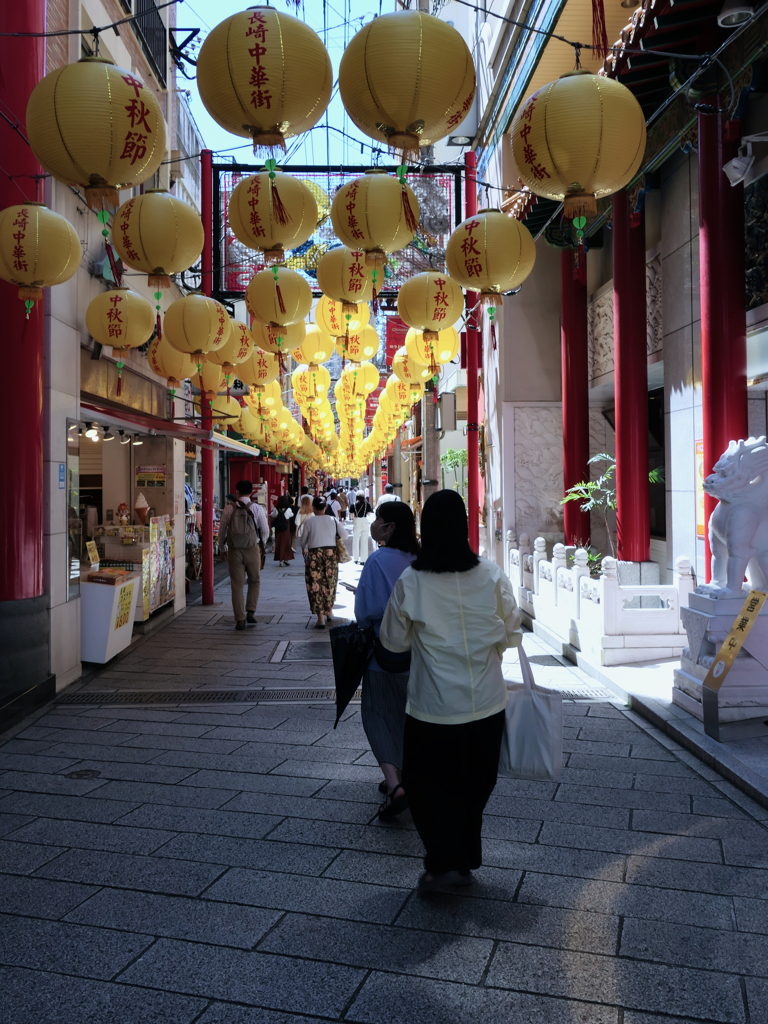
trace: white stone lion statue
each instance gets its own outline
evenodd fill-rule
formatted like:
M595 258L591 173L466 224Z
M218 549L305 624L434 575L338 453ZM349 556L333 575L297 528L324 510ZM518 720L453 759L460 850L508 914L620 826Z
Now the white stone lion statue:
M768 590L768 445L763 437L729 442L728 448L715 465L712 473L703 482L704 490L719 501L709 521L709 538L712 555L711 566L712 583L697 587L697 592L717 598L736 597L742 595L744 576L748 572L752 588Z

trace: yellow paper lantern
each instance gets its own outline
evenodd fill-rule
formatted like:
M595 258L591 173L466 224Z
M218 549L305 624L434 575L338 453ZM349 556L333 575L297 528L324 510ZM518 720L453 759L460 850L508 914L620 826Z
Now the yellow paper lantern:
M334 343L331 337L323 332L317 324L308 324L306 330L306 336L299 346L290 353L297 363L317 364L326 362L334 352Z
M315 309L315 319L318 326L322 331L334 337L342 337L349 331L350 335L358 332L369 324L370 316L370 309L366 303L358 304L355 311L343 312L343 303L323 295L319 300Z
M330 387L330 374L326 368L315 364L305 365L299 365L292 375L292 384L296 401L300 405L305 405L310 401L319 397L327 399L328 391Z
M113 245L125 264L133 269L149 275L148 285L152 288L170 287L170 275L186 270L196 262L202 252L204 241L204 232L201 220L194 208L163 189L152 189L132 198L121 205L115 216L112 234Z
M231 375L239 364L244 363L252 354L254 350L254 340L248 327L244 322L231 318L231 330L229 339L224 345L209 353L206 357L207 361L215 364L223 368L226 374Z
M357 364L350 364L341 372L341 377L349 381L352 395L364 397L378 387L380 382L379 369L369 361Z
M450 276L464 288L480 292L482 301L487 304L502 304L502 293L517 288L531 273L535 260L535 244L529 231L520 221L497 210L483 210L459 224L449 238L446 249L446 263Z
M236 238L249 248L263 252L267 263L283 263L286 257L286 250L296 248L308 240L317 228L318 210L314 195L305 183L285 173L272 170L249 176L238 182L231 195L228 210L228 223Z
M404 248L415 236L419 220L419 203L409 185L379 169L372 169L363 176L341 186L333 198L331 216L334 232L341 241L352 249L362 249L366 254L366 264L376 268L383 267L387 254Z
M417 363L409 356L405 347L403 346L394 355L392 365L392 369L395 376L399 379L407 383L418 382L424 382L434 375L427 366Z
M36 158L52 176L68 185L83 188L86 201L94 210L113 209L118 205L118 190L136 186L149 179L158 169L165 155L166 141L163 115L155 93L129 71L102 57L88 57L50 72L34 87L25 112L27 136Z
M376 330L369 325L354 333L350 332L348 337L343 336L336 339L336 349L343 359L348 359L354 362L359 362L372 359L378 351L380 342Z
M166 338L155 338L150 345L147 354L150 367L156 374L166 378L169 388L173 390L179 387L182 380L191 378L196 373L196 366L191 356L172 347Z
M208 353L223 348L229 339L231 331L231 320L224 306L212 298L195 292L173 302L166 311L164 318L164 333L171 345L178 350L196 356L199 360Z
M249 393L244 399L247 405L253 410L260 415L266 415L268 410L281 401L281 394L280 385L277 380L273 380L266 383L260 382L250 385Z
M367 302L373 296L373 283L370 270L366 266L365 253L360 249L351 249L346 246L338 246L324 253L317 265L317 281L322 292L327 296L342 303L342 313L355 313L359 302Z
M280 354L298 347L305 337L307 325L302 321L295 324L279 327L261 323L254 321L251 331L256 345L264 351Z
M238 433L247 438L252 439L256 439L260 429L260 421L246 405L240 409L240 413L235 428Z
M240 420L243 413L249 411L243 409L235 397L230 397L214 396L211 402L212 415L214 427L218 427L222 428L230 426L235 426Z
M388 379L385 386L385 390L395 404L408 407L420 400L424 393L424 384L419 381L410 381L400 380L393 374Z
M259 349L254 349L251 356L242 364L238 368L237 372L240 379L247 384L257 386L263 386L277 380L280 374L280 368L277 356Z
M98 294L89 304L86 311L86 326L91 337L102 345L112 346L114 351L123 352L143 345L151 338L155 325L155 316L151 304L142 296L126 287L121 287Z
M565 217L592 216L597 214L596 197L610 195L628 184L641 165L646 145L645 117L640 104L629 89L616 80L582 70L567 74L538 90L519 109L511 129L513 155L521 179L536 195L564 202Z
M464 298L461 286L446 274L432 271L428 271L416 275L405 281L398 292L397 307L399 317L410 327L422 331L429 340L437 340L438 331L451 326L461 317L464 309Z
M82 258L82 247L76 231L66 219L41 203L31 202L5 208L0 213L0 278L18 287L18 297L26 302L28 314L34 302L43 296L42 288L65 282L74 276Z
M254 320L266 325L283 326L292 325L305 319L309 313L312 305L312 296L310 287L306 280L297 272L283 267L273 267L256 273L246 288L245 299L247 309Z
M223 20L206 37L197 60L197 82L201 100L214 120L232 134L253 139L254 151L280 148L285 151L285 140L306 131L318 122L330 101L333 79L331 60L318 35L299 19L267 6L251 8Z
M194 373L191 379L193 386L199 389L209 400L216 395L225 392L229 388L228 376L221 367L211 362L203 361L200 365L200 370Z
M427 333L411 329L407 332L405 340L405 348L408 355L414 362L429 367L432 376L439 371L439 366L450 362L458 355L460 347L460 336L456 328L451 327L437 332L435 339L427 337Z
M399 11L374 18L354 36L343 54L339 70L339 88L343 103L353 122L368 136L409 158L418 159L419 147L433 144L458 128L471 108L475 91L475 70L470 52L460 33L450 23L420 11Z

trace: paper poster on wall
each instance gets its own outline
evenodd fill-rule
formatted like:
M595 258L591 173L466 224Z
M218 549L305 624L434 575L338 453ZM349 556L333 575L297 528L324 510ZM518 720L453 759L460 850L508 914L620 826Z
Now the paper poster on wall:
M86 544L87 551L90 563L92 565L98 564L100 559L96 543L93 541L88 541Z
M166 469L165 465L156 465L152 466L137 466L135 471L136 483L136 488L159 487L164 487L166 482Z
M117 613L113 629L118 630L129 622L135 582L131 582L120 589Z
M696 522L696 532L697 538L705 539L706 535L705 506L704 501L705 496L703 488L704 472L704 451L703 440L696 440L695 445L696 466L695 471Z

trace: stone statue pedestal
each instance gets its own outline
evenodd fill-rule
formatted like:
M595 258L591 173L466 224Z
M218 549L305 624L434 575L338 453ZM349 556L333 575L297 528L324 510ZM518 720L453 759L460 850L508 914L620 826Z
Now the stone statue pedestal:
M687 634L689 646L683 650L680 669L674 671L673 702L703 722L704 716L702 698L703 682L721 645L732 627L750 591L746 588L740 597L718 599L694 592L690 594L688 608L681 608L681 619ZM736 724L768 718L768 601L763 607L717 695L719 722Z

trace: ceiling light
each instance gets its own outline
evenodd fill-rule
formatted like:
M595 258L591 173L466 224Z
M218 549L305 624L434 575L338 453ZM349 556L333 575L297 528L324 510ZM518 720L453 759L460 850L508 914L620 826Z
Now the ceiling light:
M121 445L130 444L130 437L126 437L124 429L120 429L118 432L120 436L120 441Z
M143 444L143 441L139 439L139 435L137 434L136 434L132 443L134 446L138 446Z
M103 436L103 440L106 441L114 439L114 435L110 431L108 426L105 426L105 431Z
M742 182L753 165L755 158L752 152L751 142L747 142L740 147L737 156L725 164L723 168L730 182L731 186L736 186Z
M71 431L77 429L79 425L77 423L73 423L68 427L68 431Z
M86 421L86 431L85 436L89 438L94 441L98 440L99 435L98 432L98 428L94 427L91 421Z
M456 135L448 137L447 145L460 147L472 145L473 137L462 135Z
M720 27L727 29L733 29L747 22L753 17L754 11L752 6L739 0L726 0L717 18L717 22Z

